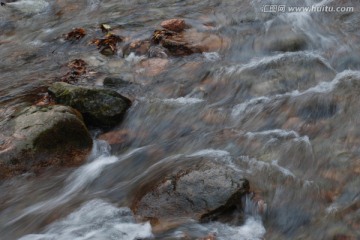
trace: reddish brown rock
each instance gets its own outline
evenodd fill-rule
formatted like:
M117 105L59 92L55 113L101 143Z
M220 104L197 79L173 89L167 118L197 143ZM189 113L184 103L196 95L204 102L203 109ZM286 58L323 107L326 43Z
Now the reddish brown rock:
M170 20L166 20L161 23L161 27L162 27L169 30L177 32L180 32L184 30L186 26L185 21L182 19L168 19Z
M120 144L125 143L127 139L131 137L131 133L127 130L123 129L121 130L113 131L105 133L100 135L98 139L106 141L111 145L116 144Z
M136 40L124 46L123 51L124 56L131 55L129 54L133 52L136 55L147 55L148 52L150 47L150 41L148 40Z
M201 52L215 52L227 47L230 45L230 40L226 38L210 33L206 32L200 32L195 29L190 29L186 31L185 31L183 36L184 40L190 44L193 48L196 48L201 50Z
M165 71L166 68L169 62L169 60L161 58L149 58L151 59L147 59L140 62L140 66L144 71L143 70L144 75L151 77L157 76L158 75L164 71Z
M210 52L215 52L228 47L230 44L230 40L211 33L205 32L200 32L195 29L190 29L179 33L166 30L155 30L151 40L153 44L158 44L164 48L168 51L170 55L177 56L183 56L190 55L195 53Z

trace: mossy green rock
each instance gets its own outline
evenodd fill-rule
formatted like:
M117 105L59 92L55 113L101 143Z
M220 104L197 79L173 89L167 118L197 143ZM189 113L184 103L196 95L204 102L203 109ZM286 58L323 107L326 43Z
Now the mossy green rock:
M9 128L12 129L12 134L5 137L5 144L3 144L0 153L0 179L29 171L38 171L45 167L52 166L75 166L81 164L86 158L90 152L92 147L92 139L83 121L81 114L72 108L58 105L52 106L35 106L27 107L17 113L11 121L7 123Z
M61 82L53 84L49 89L50 94L53 95L57 103L73 107L82 113L86 123L92 126L110 127L120 123L126 111L131 106L131 101L115 91L106 89L101 89L72 85Z

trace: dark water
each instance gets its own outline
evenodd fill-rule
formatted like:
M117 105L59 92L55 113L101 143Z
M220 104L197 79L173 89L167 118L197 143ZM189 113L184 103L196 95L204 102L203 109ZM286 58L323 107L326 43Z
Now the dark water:
M126 133L125 139L109 146L105 141L97 140L92 154L87 163L77 169L51 170L38 177L22 176L0 183L0 232L3 239L131 239L151 237L158 239L179 239L186 234L195 239L213 232L221 239L360 239L360 104L359 100L360 84L360 14L358 1L315 1L253 0L223 1L217 0L199 1L161 0L157 1L137 0L133 1L89 0L26 1L22 0L0 8L0 72L0 121L6 119L17 107L33 103L37 97L38 89L65 74L69 60L81 58L87 62L90 74L80 82L87 85L101 85L105 76L121 77L134 84L117 90L135 101L124 120L114 131L116 136ZM250 181L251 187L267 204L267 213L262 217L250 213L244 226L232 226L220 223L200 224L190 220L185 224L163 231L156 231L147 223L137 223L128 208L133 192L152 176L162 174L165 167L172 164L172 159L195 155L219 159L239 170ZM102 35L98 25L105 22L114 27L116 33L131 39L147 39L162 21L174 17L182 18L215 46L210 52L165 60L147 60L145 56L130 56L123 58L121 52L111 57L104 57L89 41ZM289 6L351 6L354 10L347 12L280 12L266 13L261 10L265 7L278 4ZM86 37L77 43L68 43L61 37L75 27L84 27L87 33ZM100 133L94 130L95 139Z

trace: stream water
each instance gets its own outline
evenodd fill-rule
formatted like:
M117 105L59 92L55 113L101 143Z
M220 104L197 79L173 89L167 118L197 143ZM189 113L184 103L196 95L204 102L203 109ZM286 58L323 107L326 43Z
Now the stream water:
M360 100L360 3L356 0L226 0L78 0L22 0L6 1L6 5L0 7L0 121L6 120L15 109L34 102L40 89L64 75L67 63L73 59L83 59L88 65L90 76L82 80L85 85L101 85L105 76L120 77L133 84L115 89L134 101L123 121L111 132L125 137L114 142L100 140L101 130L93 129L94 147L88 161L78 168L64 169L50 169L39 176L25 174L0 183L0 238L29 240L52 239L186 239L196 239L215 232L218 239L230 240L275 239L360 239ZM254 207L249 199L246 208L246 221L241 227L215 222L203 224L190 220L184 224L161 231L154 230L148 222L138 222L129 208L133 192L151 176L161 176L171 157L193 155L221 158L239 171L249 180L251 187L267 204L267 212L262 216L252 211ZM131 55L124 58L122 53L109 57L103 56L89 41L102 35L98 25L106 23L113 27L117 33L130 39L147 39L164 19L181 18L198 31L221 40L218 50L142 64L148 57ZM304 6L353 7L352 11L323 12L289 11L288 6ZM87 30L85 38L74 44L63 40L62 36L77 26ZM286 11L268 12L267 7L285 5ZM217 44L213 39L209 44Z

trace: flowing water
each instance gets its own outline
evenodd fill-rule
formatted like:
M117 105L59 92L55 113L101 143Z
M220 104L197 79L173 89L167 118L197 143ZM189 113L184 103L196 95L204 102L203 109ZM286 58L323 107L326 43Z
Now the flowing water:
M347 0L226 0L78 0L22 0L9 2L0 8L0 85L0 121L6 119L16 108L34 102L45 85L54 81L67 71L66 65L70 60L81 58L87 62L90 74L80 84L101 85L105 76L121 77L133 84L115 89L134 101L122 123L113 130L114 141L99 140L100 130L93 130L94 149L87 162L80 167L72 169L50 169L36 178L29 173L0 183L0 239L180 239L187 235L192 240L215 232L218 239L230 240L267 239L360 239L360 97L360 2ZM172 165L172 160L184 156L201 156L209 158L220 158L249 179L251 187L268 205L264 217L257 214L250 200L246 204L246 221L241 227L215 222L203 224L190 220L183 224L160 231L153 230L149 223L138 222L129 208L133 192L153 176L161 176L165 168ZM121 51L113 57L102 56L89 41L102 35L98 24L107 23L115 28L116 33L131 39L146 39L158 27L161 21L179 16L198 31L220 39L220 48L214 51L142 64L148 57L131 55L123 59ZM347 12L263 12L268 6L283 5L290 6L351 6L354 10ZM88 35L77 43L64 42L62 36L75 27L85 28Z

